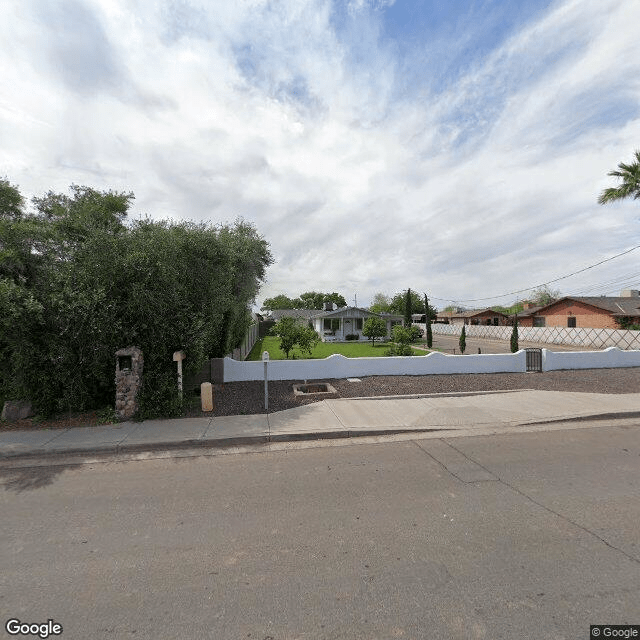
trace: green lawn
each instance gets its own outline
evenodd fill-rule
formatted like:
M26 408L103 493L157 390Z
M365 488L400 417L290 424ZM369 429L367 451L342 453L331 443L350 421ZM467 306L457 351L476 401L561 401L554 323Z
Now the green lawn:
M322 359L334 354L341 354L349 358L368 357L380 357L385 355L385 351L389 348L390 344L376 342L374 347L369 340L356 342L334 343L318 343L310 356L313 359ZM285 360L285 354L279 348L280 341L279 337L267 336L261 340L257 341L246 360L261 360L263 351L268 351L271 360ZM294 349L290 358L302 359L309 357L301 354L298 349ZM414 349L414 355L425 355L424 351Z

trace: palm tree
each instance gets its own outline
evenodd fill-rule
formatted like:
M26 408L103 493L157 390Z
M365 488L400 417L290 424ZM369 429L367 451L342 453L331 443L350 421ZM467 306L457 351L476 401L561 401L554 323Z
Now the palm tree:
M623 182L617 187L613 187L605 189L600 196L598 200L598 204L605 204L612 201L623 199L629 197L636 199L640 199L640 149L635 152L635 161L630 164L620 163L618 166L620 170L609 172L608 175L613 177L620 178Z

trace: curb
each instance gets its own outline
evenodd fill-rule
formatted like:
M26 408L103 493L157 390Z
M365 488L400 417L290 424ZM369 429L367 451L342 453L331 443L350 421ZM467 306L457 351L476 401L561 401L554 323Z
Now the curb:
M251 436L232 436L224 438L197 439L126 444L108 444L101 446L49 449L38 448L25 451L11 451L0 454L0 468L6 463L39 459L51 460L65 456L76 457L106 456L136 454L148 452L177 451L191 449L221 449L241 446L267 444L271 442L296 442L317 440L344 439L375 436L386 436L411 433L431 433L441 431L455 431L467 428L463 425L427 425L418 428L396 427L376 429L347 429L324 431L309 431ZM493 422L475 426L503 425L511 427L594 421L619 420L640 418L640 411L625 411L623 412L607 412L585 415L578 415L523 422L517 421L507 423ZM475 392L410 395L401 397L408 398L418 398L440 396L481 395L499 393L508 393L512 391ZM372 398L362 397L347 400L367 400ZM388 396L392 399L400 396Z
M335 439L343 439L372 436L384 436L408 433L424 433L453 430L452 427L428 427L416 429L406 428L389 428L377 430L350 430L292 433L256 436L243 436L215 439L203 439L134 444L130 445L108 445L103 447L58 449L35 449L23 452L19 451L0 454L0 468L3 462L33 459L50 459L62 456L97 456L120 455L173 450L201 448L212 449L261 444L266 444L270 442L292 442Z
M536 391L536 389L522 388L517 389L481 391L457 392L428 393L422 394L389 395L387 396L365 396L351 397L327 398L322 400L348 401L369 400L382 400L405 399L435 398L446 397L464 397L484 395L504 394L521 392L526 391Z
M640 411L628 411L624 412L613 412L585 415L579 415L560 418L554 418L523 423L523 425L550 424L568 422L595 421L606 420L628 419L633 418L640 418Z

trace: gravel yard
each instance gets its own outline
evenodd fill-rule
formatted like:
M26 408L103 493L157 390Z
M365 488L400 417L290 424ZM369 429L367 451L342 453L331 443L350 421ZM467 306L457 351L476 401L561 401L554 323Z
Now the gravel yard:
M360 378L361 382L350 382L345 379L326 379L336 390L336 394L326 394L307 396L294 396L292 385L302 381L270 381L269 386L269 412L278 411L330 398L367 397L420 394L519 389L532 389L619 394L640 392L640 368L620 368L616 369L602 369L557 371L541 373L517 374L510 373L496 374L433 375L419 376L376 376ZM264 413L264 382L257 381L229 383L222 385L214 385L214 415L222 416ZM85 426L97 426L101 423L96 411L64 415L44 420L27 419L14 422L0 422L0 430L58 429ZM196 417L213 414L202 414L197 399L193 409L184 417Z
M421 394L516 389L530 389L617 394L640 392L640 368L620 368L616 369L601 369L558 371L525 374L521 373L406 376L376 376L361 378L361 382L350 382L345 379L326 379L336 390L336 394L325 394L307 397L294 397L292 384L300 381L273 381L269 383L269 406L270 412L291 408L328 398L343 397L370 397L390 395ZM264 413L264 382L238 382L214 386L215 415L227 415Z

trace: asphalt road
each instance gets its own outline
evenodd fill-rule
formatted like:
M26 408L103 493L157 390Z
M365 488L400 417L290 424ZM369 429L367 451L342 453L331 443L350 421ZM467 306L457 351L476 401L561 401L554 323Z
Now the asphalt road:
M640 624L640 425L628 422L591 428L485 437L436 438L371 445L329 446L286 451L21 469L1 469L0 606L3 625L10 617L26 622L44 622L50 618L63 626L62 639L110 638L167 639L194 638L271 640L348 639L588 639L590 623Z

